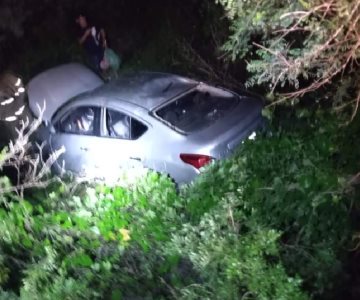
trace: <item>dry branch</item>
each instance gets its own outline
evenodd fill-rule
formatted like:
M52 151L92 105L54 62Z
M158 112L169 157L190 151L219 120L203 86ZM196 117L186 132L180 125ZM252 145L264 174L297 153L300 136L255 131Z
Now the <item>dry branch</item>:
M0 188L0 194L11 192L16 192L19 196L23 196L24 190L29 188L40 187L45 187L52 182L60 179L57 177L50 177L51 169L52 166L60 156L65 152L65 148L62 147L50 154L48 158L44 161L43 152L43 148L45 144L39 145L32 143L30 138L42 123L42 116L45 108L39 108L39 118L35 119L31 122L27 119L21 123L20 128L16 128L17 134L16 142L10 141L7 149L1 154L3 154L0 160L0 169L6 167L15 168L17 175L16 183L13 186Z
M218 68L208 61L203 57L194 49L190 43L185 40L180 40L182 41L178 41L178 45L181 49L181 53L184 60L196 70L205 75L210 81L219 83L230 88L238 89L239 88L244 88L243 84L228 74L227 68L223 69ZM220 42L215 43L220 45ZM215 39L214 35L212 39Z
M290 99L302 97L306 94L318 90L331 83L335 78L342 77L346 74L354 73L359 64L360 46L360 1L354 1L345 5L343 2L336 0L323 0L316 6L312 7L307 10L290 12L283 14L279 19L290 19L293 21L291 25L276 31L280 36L268 47L256 43L252 43L257 47L267 52L276 59L272 62L275 72L270 74L265 69L263 74L259 75L259 78L270 77L272 84L272 93L276 87L286 79L290 82L291 78L298 77L305 73L312 77L316 77L311 83L294 91L286 93L280 94L281 98L269 105L275 105ZM295 58L288 54L288 48L281 51L275 49L275 45L291 34L295 31L308 29L300 24L309 20L312 18L318 18L320 26L330 23L339 24L339 26L328 27L327 37L324 41L314 45L309 50L299 57ZM356 100L352 100L348 103L355 103L354 112L351 117L351 121L358 110L360 98L360 88L358 88ZM317 31L311 33L306 39L310 39Z

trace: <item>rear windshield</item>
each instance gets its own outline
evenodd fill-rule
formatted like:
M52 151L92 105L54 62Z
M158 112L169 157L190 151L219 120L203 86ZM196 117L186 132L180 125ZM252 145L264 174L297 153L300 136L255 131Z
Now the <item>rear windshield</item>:
M157 110L155 114L168 124L175 127L180 130L189 133L200 130L211 125L231 111L238 105L239 100L237 96L228 92L217 89L212 90L214 91L202 90L197 90L193 91Z

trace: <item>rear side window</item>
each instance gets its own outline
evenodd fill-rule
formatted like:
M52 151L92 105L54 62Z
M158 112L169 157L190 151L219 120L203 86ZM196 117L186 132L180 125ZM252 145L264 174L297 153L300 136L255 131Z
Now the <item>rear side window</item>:
M133 140L137 139L146 132L147 128L144 124L137 120L119 111L114 110L110 109L106 109L106 132L107 136L123 139Z
M207 127L214 123L231 111L238 105L239 101L238 97L228 92L218 93L217 94L206 91L195 90L157 110L155 114L167 123L182 131L189 133L197 131Z

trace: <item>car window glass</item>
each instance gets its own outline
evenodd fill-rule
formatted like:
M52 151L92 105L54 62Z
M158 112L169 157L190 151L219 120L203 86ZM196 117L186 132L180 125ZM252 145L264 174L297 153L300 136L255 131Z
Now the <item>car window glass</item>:
M141 136L147 131L147 127L145 125L133 118L131 120L131 137L133 140L137 139Z
M166 124L169 124L185 132L195 132L211 125L219 119L224 117L232 111L239 103L239 99L234 95L230 93L216 94L205 91L196 90L187 94L180 98L166 105L155 112L157 116L166 121Z
M130 139L130 117L118 111L110 110L112 109L107 109L106 112L106 125L107 135L112 137L116 137L122 139Z
M78 134L93 135L95 132L95 116L97 108L93 107L77 107L66 116L60 120L59 126L58 126L61 132L68 133Z
M148 128L140 122L121 112L110 109L106 109L106 132L108 136L114 137L122 139L136 139L140 137Z

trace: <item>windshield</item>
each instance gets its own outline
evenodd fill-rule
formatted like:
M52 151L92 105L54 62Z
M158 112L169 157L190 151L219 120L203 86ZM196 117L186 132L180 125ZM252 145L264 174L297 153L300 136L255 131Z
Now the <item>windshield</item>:
M237 96L229 92L214 88L208 89L198 89L191 92L162 107L155 112L156 115L168 124L184 132L191 133L202 129L211 125L231 111L238 105L239 101Z

